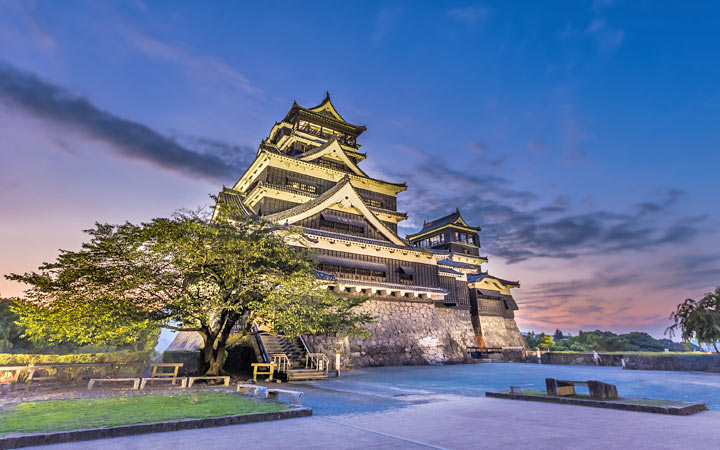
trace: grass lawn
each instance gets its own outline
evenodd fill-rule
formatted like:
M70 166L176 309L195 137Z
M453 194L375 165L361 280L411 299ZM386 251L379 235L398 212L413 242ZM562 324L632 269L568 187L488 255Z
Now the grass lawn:
M104 427L190 418L201 418L280 411L288 409L286 405L252 401L235 394L221 393L197 392L167 395L158 394L123 397L113 397L85 399L52 400L20 403L0 409L0 434L44 432Z

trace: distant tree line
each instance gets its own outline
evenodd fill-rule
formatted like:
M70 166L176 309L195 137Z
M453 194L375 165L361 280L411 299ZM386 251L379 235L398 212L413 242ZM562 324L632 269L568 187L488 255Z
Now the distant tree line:
M700 350L700 348L688 343L679 343L666 339L656 339L644 332L632 332L619 335L609 331L580 331L576 336L566 335L557 329L553 335L548 335L544 333L536 334L532 332L526 334L525 338L528 348L555 351L575 351L579 352L594 351L606 351L610 352L634 351L661 352L667 349L674 352L693 350Z

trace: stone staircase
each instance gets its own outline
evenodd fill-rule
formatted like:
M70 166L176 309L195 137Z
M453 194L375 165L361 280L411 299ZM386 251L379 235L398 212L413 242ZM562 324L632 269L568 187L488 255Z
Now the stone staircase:
M277 355L284 354L287 358L287 368L281 366L278 371L289 381L314 380L323 379L327 378L327 371L313 367L307 368L306 364L308 353L300 337L294 339L265 333L259 335L261 339L266 353L269 360L273 360L273 355Z

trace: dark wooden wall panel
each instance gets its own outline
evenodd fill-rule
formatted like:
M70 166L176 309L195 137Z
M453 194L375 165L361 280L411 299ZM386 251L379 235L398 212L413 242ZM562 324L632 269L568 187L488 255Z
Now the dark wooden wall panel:
M440 279L445 277L438 276L437 266L429 264L425 264L413 262L402 261L386 258L335 251L318 249L314 251L319 254L325 254L331 256L378 263L386 265L388 270L385 282L392 283L430 287L440 287ZM414 281L405 281L400 279L400 266L411 267L415 270L416 275Z

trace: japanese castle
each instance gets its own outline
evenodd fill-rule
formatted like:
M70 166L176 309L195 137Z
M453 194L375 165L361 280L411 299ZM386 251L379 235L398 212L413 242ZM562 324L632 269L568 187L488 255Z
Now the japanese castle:
M332 336L306 336L296 342L266 335L264 345L268 353L307 354L342 352L348 364L355 366L460 362L468 358L467 347L522 347L524 342L513 317L518 307L510 291L520 283L495 277L481 270L488 259L480 254L479 227L468 224L457 209L445 217L425 223L422 229L403 238L398 235L398 225L408 214L397 210L397 195L407 190L406 184L375 179L360 167L367 154L360 151L359 137L367 127L349 123L338 113L328 94L319 105L307 108L294 103L283 119L272 127L267 138L261 142L256 158L235 185L220 192L219 201L240 205L246 213L276 224L300 226L312 241L313 254L319 270L328 275L331 290L366 295L370 298L361 308L377 317L377 322L370 325L371 337L364 339L345 338Z

